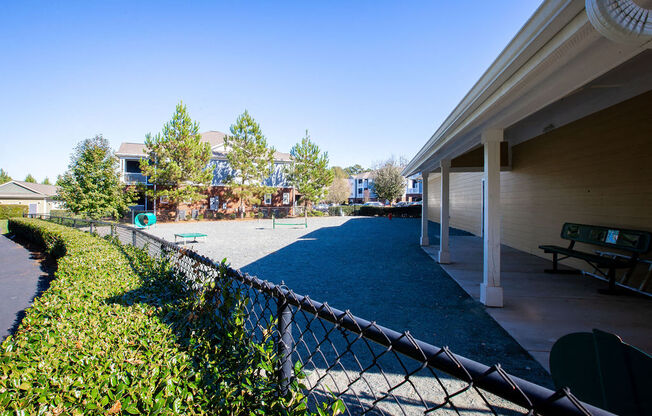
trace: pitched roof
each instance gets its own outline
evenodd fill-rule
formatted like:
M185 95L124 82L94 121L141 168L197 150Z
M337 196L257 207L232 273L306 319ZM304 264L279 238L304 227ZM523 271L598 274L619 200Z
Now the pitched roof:
M13 180L1 185L0 186L0 194L2 194L2 188L4 187L8 189L13 188L15 189L15 186L10 186L11 183L25 189L41 195L45 197L51 197L56 195L58 187L55 185L49 185L20 181ZM14 193L8 192L6 194L12 194Z
M144 143L134 143L122 142L116 154L116 155L121 156L135 156L144 157L146 154L146 147Z

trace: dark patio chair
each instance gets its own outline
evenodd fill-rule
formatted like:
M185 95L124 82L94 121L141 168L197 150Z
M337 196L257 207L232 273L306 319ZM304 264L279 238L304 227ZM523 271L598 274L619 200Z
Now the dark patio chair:
M652 415L652 356L624 342L616 335L595 329L590 333L574 333L563 336L553 345L550 355L550 368L556 388L569 387L572 393L581 400L620 415Z

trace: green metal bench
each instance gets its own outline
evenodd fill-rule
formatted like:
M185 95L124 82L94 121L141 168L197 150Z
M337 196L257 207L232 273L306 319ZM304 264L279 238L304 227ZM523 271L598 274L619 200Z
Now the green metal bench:
M553 345L550 355L550 371L556 388L569 387L572 393L581 400L619 415L652 415L652 356L624 342L616 335L595 329L592 333L584 332L568 334L562 337Z
M307 217L304 217L304 222L296 223L287 223L285 222L279 223L274 216L272 216L273 224L273 229L275 229L277 225L278 226L302 226L307 229Z
M558 268L558 261L568 258L578 258L588 263L609 280L609 288L600 292L605 293L616 294L616 280L615 269L634 268L639 260L639 255L647 253L650 249L650 244L652 237L651 233L643 231L570 223L565 223L562 228L561 238L570 241L569 247L564 247L549 245L543 245L539 246L545 253L553 253L553 268L544 271L548 273L580 273L576 270L563 270ZM604 255L600 253L591 253L575 250L574 246L576 242L599 246L622 251L627 253L627 255L616 256ZM606 273L600 269L607 269Z
M187 240L192 238L194 240L189 242L198 242L196 238L201 237L205 239L207 238L207 234L199 233L177 233L179 234L174 234L175 239L175 243L176 243L178 238L182 238L182 244L186 244Z

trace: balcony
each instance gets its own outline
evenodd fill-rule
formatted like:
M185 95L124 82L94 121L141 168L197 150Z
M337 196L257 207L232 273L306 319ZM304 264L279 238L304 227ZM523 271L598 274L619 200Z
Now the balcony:
M418 188L407 188L406 194L421 194L421 187L416 187Z
M146 184L147 182L147 177L141 173L134 173L125 172L123 175L122 179L124 183L129 185L142 184Z

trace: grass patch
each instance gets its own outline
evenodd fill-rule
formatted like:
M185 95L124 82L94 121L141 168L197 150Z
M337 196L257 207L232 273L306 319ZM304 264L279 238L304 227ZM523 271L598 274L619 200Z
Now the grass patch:
M8 220L6 219L0 219L0 234L6 234L8 233L8 229L7 226Z
M191 289L184 277L173 272L166 262L152 259L144 251L48 222L25 218L9 220L10 231L40 245L49 254L58 259L58 269L49 289L32 304L15 335L7 338L0 347L0 414L149 414L226 415L246 413L252 415L275 414L295 415L306 414L305 399L295 386L285 397L278 397L278 381L274 374L276 364L275 349L270 335L259 344L252 343L243 326L243 308L248 298L232 287L224 272L212 276L203 289ZM341 411L341 402L333 406Z

